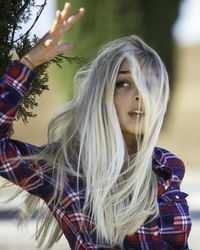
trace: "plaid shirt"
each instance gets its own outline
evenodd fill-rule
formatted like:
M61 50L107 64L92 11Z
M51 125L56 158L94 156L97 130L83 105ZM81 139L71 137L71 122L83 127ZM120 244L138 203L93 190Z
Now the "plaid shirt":
M188 237L191 227L191 220L188 207L186 200L187 194L180 191L180 184L184 175L184 166L183 162L169 151L156 147L153 153L152 160L152 167L159 177L158 194L158 202L160 213L159 217L150 223L146 223L139 228L134 235L127 236L124 240L123 247L110 247L106 245L98 245L95 240L95 236L89 228L89 218L82 214L80 210L84 202L84 193L77 193L76 178L71 176L66 177L64 193L63 198L56 208L49 206L49 209L53 211L54 215L70 245L71 249L141 249L146 250L151 249L155 250L168 249L189 249L187 243ZM9 161L9 158L25 156L39 152L42 148L31 145L30 144L10 139L7 134L21 100L29 91L31 87L31 83L34 77L34 73L25 66L16 60L8 70L8 71L0 80L0 159L0 172L1 176L24 189L30 193L40 197L47 203L52 195L55 185L55 177L48 172L42 172L42 161L37 163L20 161ZM80 186L84 185L80 179Z

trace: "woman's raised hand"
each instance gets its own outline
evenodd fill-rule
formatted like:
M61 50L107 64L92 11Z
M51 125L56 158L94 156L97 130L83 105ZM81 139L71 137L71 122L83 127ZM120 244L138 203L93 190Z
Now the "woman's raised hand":
M39 43L28 52L21 60L21 62L28 66L29 68L33 69L37 66L45 62L50 60L59 54L71 49L73 45L69 42L65 43L61 45L58 45L58 43L62 38L65 32L84 14L84 10L83 8L79 9L76 13L68 18L67 18L70 12L71 7L71 3L66 3L62 12L58 11L57 10L56 17L56 18L52 27L48 33L41 39Z

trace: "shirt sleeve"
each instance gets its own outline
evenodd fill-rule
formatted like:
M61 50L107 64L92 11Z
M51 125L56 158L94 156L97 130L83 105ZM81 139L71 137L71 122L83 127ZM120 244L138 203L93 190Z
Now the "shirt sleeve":
M174 156L174 158L172 157L168 159L168 165L171 167L172 171L172 177L170 181L170 185L175 188L179 189L181 188L181 184L185 174L185 166L182 160L176 156Z
M31 88L31 84L34 78L34 73L27 67L20 62L16 60L9 68L7 72L1 77L0 82L0 175L8 180L13 183L21 187L30 193L38 196L44 199L44 200L48 200L52 192L52 186L53 180L48 173L43 173L42 168L42 164L28 160L22 160L21 157L25 156L29 156L37 153L42 150L43 147L37 147L27 143L14 140L10 139L8 135L9 130L12 123L14 119L20 103L23 97L29 92Z
M0 82L0 99L1 97L0 104L0 139L2 139L6 137L8 133L10 127L14 119L19 105L23 97L28 93L31 88L31 83L34 77L34 73L27 67L18 61L15 61L9 68L7 72L1 77Z
M172 153L166 150L162 149L162 156L163 162L171 171L171 175L170 179L166 183L169 188L163 192L163 193L159 198L159 207L161 219L162 231L162 238L166 241L167 249L188 249L188 239L191 228L191 218L189 208L186 199L188 195L180 190L181 183L183 179L185 172L185 168L184 164L182 160Z

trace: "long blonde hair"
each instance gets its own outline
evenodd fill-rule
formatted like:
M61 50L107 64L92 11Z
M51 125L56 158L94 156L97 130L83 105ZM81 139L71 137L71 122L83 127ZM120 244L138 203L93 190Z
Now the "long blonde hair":
M75 79L75 94L73 100L67 104L53 116L48 129L48 143L41 153L27 158L34 160L45 160L57 173L57 181L54 195L51 202L57 197L62 198L65 177L69 175L77 177L77 181L83 179L85 183L85 200L84 207L80 209L84 215L89 213L94 223L98 243L106 243L111 246L122 245L125 236L134 234L141 225L158 215L157 194L157 178L152 169L152 155L162 124L167 105L169 93L168 77L165 67L157 53L136 36L131 36L115 40L101 49L96 59L77 73ZM114 102L114 95L116 80L120 65L125 59L128 60L132 76L142 98L145 111L144 134L137 136L138 144L136 155L128 156ZM61 232L50 212L44 212L47 216L43 218L41 226L35 234L42 244L51 224L53 229L49 235L49 247L60 238ZM25 202L28 212L34 211L38 202L37 198L29 196Z

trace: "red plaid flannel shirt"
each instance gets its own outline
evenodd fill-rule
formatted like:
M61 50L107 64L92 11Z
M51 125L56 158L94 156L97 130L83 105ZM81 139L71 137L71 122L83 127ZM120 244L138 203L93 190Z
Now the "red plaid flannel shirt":
M76 178L71 176L66 177L64 194L63 198L57 206L55 210L49 205L49 209L55 211L54 215L70 245L71 249L141 249L145 250L178 249L189 249L187 241L191 226L191 220L188 207L186 200L187 194L180 191L180 184L184 175L184 166L183 162L169 151L156 147L152 156L152 166L159 176L158 195L158 203L160 211L159 217L150 223L147 223L141 226L134 235L125 237L123 247L112 247L105 245L98 245L95 240L95 235L89 230L89 219L81 213L80 209L84 202L84 193L77 193ZM28 93L31 87L31 83L34 77L34 73L25 66L16 60L8 70L8 72L0 79L0 175L16 185L20 186L31 194L41 197L47 203L53 192L55 184L55 176L48 172L42 172L42 161L37 163L20 161L9 161L9 158L34 154L40 151L42 147L37 147L24 142L10 139L7 133L14 118L21 99ZM80 187L84 185L80 179Z

